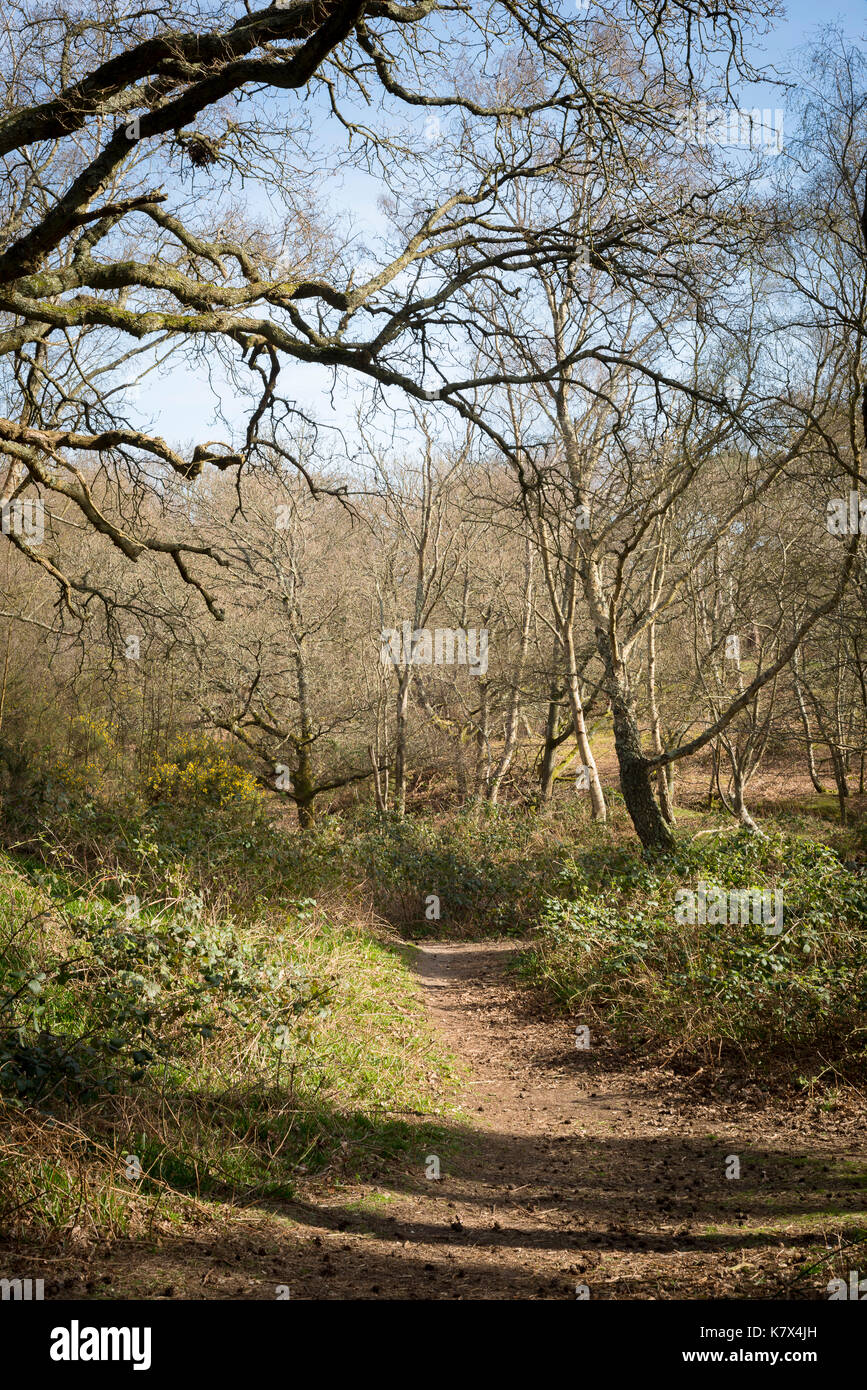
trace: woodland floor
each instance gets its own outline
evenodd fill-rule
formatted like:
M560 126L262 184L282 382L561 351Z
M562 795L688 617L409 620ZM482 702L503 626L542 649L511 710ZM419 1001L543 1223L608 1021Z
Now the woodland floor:
M279 1285L299 1299L575 1299L582 1284L594 1299L715 1298L827 1298L826 1282L866 1249L839 1250L867 1233L864 1108L856 1094L832 1111L815 1101L704 1074L680 1076L596 1049L578 1051L569 1023L540 1015L533 997L506 970L513 942L426 944L411 953L436 1028L466 1070L459 1119L446 1121L439 1182L425 1177L424 1150L372 1184L311 1182L296 1203L220 1208L195 1228L153 1230L152 1237L33 1261L25 1273L46 1277L46 1296L66 1298L275 1299ZM725 1178L727 1155L740 1156L741 1178Z

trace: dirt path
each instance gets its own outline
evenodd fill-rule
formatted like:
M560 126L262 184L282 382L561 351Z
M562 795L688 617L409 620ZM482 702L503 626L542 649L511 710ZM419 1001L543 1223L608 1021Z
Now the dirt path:
M721 1092L701 1072L691 1079L621 1061L603 1047L577 1050L574 1030L562 1021L540 1018L531 995L514 983L505 968L515 943L427 944L416 953L420 984L439 1032L469 1072L461 1101L467 1123L450 1125L438 1181L427 1177L424 1151L380 1183L351 1190L311 1188L308 1200L274 1212L257 1207L201 1232L160 1240L151 1250L115 1248L105 1261L94 1251L87 1293L109 1297L274 1298L279 1285L293 1298L550 1299L601 1298L823 1298L834 1267L828 1252L867 1227L863 1112L839 1114L808 1101L773 1102L754 1087ZM864 1245L841 1260L846 1269L865 1261ZM726 1178L727 1159L739 1158L741 1177ZM84 1292L76 1278L66 1296Z

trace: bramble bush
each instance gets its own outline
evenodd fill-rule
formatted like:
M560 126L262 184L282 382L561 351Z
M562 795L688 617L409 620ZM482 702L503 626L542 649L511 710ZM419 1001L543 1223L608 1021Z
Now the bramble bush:
M521 971L568 1011L596 1019L620 1043L632 1048L672 1042L680 1053L719 1057L727 1049L754 1056L821 1048L825 1057L861 1074L867 1064L867 883L846 868L832 848L775 834L767 839L741 832L735 836L680 845L673 854L651 862L626 848L580 856L566 864L540 915L538 943L521 959ZM778 936L766 934L762 924L677 924L674 911L676 891L701 882L729 890L757 887L783 890L784 928Z
M454 814L439 821L418 818L358 819L348 850L368 878L377 910L398 928L414 936L466 935L476 937L522 932L539 910L545 882L550 882L559 865L559 847L555 840L541 841L537 818L511 809L504 813L490 807L480 814L472 811ZM425 917L425 898L431 893L440 897L442 918L433 922Z
M306 1016L322 1016L330 1004L330 982L309 975L301 965L270 960L262 946L241 940L232 918L208 919L198 899L150 904L139 909L96 893L68 893L63 877L49 871L37 872L29 886L7 865L4 874L12 889L12 904L0 942L0 1089L32 1101L54 1095L114 1093L143 1079L151 1066L180 1067L222 1029L240 1030L269 1048L282 1048L290 1031L304 1035Z

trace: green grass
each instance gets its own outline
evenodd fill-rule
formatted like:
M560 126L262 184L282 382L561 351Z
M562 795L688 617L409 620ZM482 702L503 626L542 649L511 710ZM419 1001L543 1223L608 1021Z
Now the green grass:
M22 1238L59 1236L73 1221L89 1221L95 1233L147 1231L149 1220L191 1220L200 1203L292 1199L301 1180L343 1185L374 1179L390 1165L445 1150L458 1074L432 1035L402 949L382 932L372 906L408 938L526 934L536 939L519 964L526 983L634 1053L656 1045L709 1059L783 1060L792 1079L833 1104L836 1085L867 1070L867 964L864 887L823 844L801 810L765 841L738 833L690 839L682 831L674 854L652 861L641 854L616 794L608 827L594 825L578 802L380 821L367 812L291 835L236 807L84 807L41 831L22 854L0 855L0 1092L7 1122L0 1148L0 1214ZM786 932L772 948L761 932L678 927L671 912L676 889L700 879L728 886L781 883L786 893ZM141 918L131 934L119 906L132 893L141 898ZM861 832L822 824L822 834L849 850ZM441 918L427 922L423 904L431 892L441 897ZM124 1176L128 1153L140 1160L141 1180ZM686 811L690 829L719 819Z
M562 870L539 915L537 942L516 963L520 974L561 1008L585 1023L589 1021L630 1051L658 1046L710 1062L733 1057L759 1065L780 1060L792 1081L802 1080L801 1060L821 1055L825 1072L851 1080L867 1076L867 883L846 869L833 849L781 832L763 838L741 833L680 842L674 853L650 861L628 846L576 853ZM784 922L780 935L768 936L760 923L679 923L675 910L678 892L701 883L729 890L757 887L783 892Z
M343 1182L374 1175L398 1159L442 1141L441 1114L449 1110L456 1076L452 1061L433 1040L403 955L376 935L375 922L344 904L325 909L286 890L228 900L223 885L201 895L194 918L183 908L177 859L161 888L154 875L87 874L65 859L60 867L4 855L0 865L0 1104L7 1122L0 1148L0 1217L22 1239L60 1239L76 1218L100 1235L141 1232L158 1209L161 1220L186 1218L200 1202L293 1198L300 1178ZM131 926L119 917L123 894L140 893L142 912ZM126 1156L134 1154L141 1176L128 1178Z

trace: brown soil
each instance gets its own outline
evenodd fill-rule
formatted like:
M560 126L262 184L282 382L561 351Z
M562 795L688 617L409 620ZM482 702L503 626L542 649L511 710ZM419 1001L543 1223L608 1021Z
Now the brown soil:
M227 1207L197 1229L163 1230L153 1238L36 1261L21 1273L46 1276L48 1297L274 1299L281 1285L295 1299L575 1299L585 1286L592 1299L723 1298L826 1298L828 1278L867 1263L867 1185L861 1097L850 1092L833 1110L805 1096L777 1095L700 1072L690 1077L620 1059L603 1045L579 1051L569 1022L541 1016L532 995L514 983L506 968L514 943L426 944L416 952L420 984L438 1030L467 1070L462 1120L448 1123L439 1181L426 1177L425 1152L372 1185L310 1184L301 1201L274 1209ZM724 1176L729 1155L740 1157L740 1178Z

